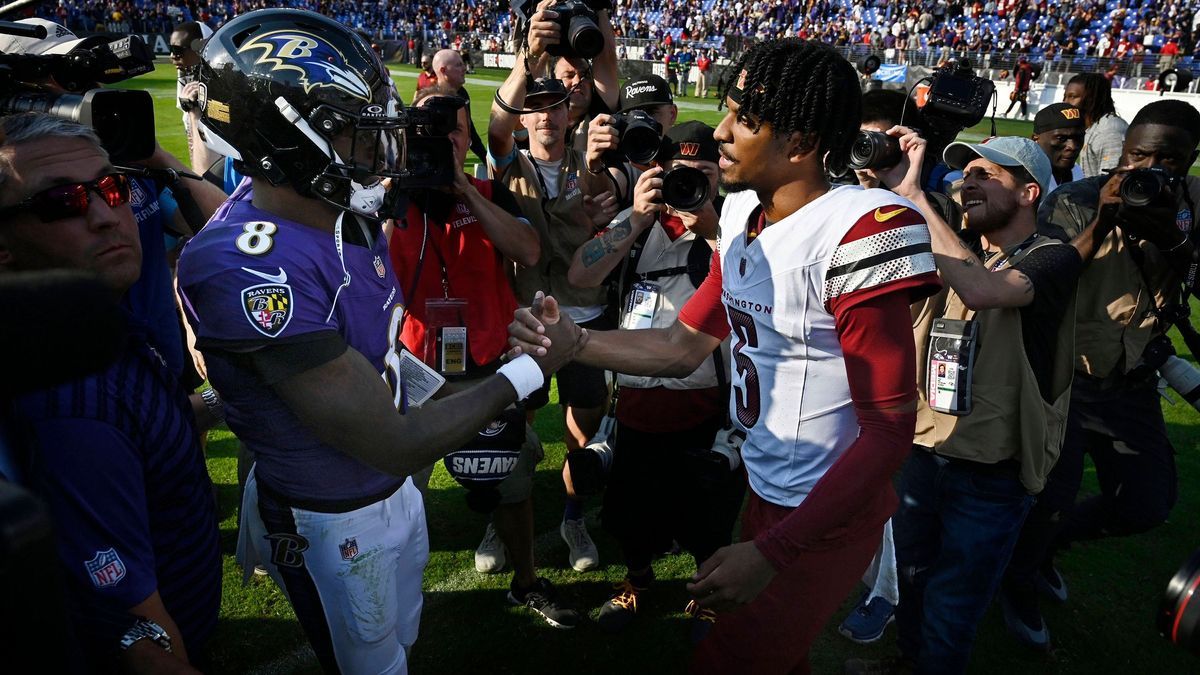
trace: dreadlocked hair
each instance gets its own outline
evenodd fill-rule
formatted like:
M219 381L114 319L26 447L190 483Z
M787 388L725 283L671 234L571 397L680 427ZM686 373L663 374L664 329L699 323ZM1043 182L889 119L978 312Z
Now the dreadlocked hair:
M1110 81L1102 74L1096 73L1084 73L1073 76L1068 82L1068 86L1072 84L1080 84L1084 90L1083 98L1078 106L1081 110L1089 126L1108 114L1116 114L1114 102L1112 98Z
M722 102L736 86L742 71L747 71L737 117L738 121L757 131L765 124L769 124L774 135L779 138L798 131L816 144L821 157L830 152L834 158L846 158L860 125L862 110L862 95L857 74L853 66L827 44L795 38L784 38L759 43L744 54L734 66L722 92Z
M1129 124L1130 130L1138 126L1154 124L1173 127L1183 130L1190 136L1194 148L1200 141L1200 112L1189 103L1185 101L1176 99L1159 99L1142 107Z

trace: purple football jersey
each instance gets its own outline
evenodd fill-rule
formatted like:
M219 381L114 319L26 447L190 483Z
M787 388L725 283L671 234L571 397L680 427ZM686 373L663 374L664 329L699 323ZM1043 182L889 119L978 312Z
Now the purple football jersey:
M289 498L326 501L356 500L397 488L404 480L378 471L319 441L260 376L231 356L275 344L311 341L335 332L382 373L389 344L390 322L401 314L402 300L389 260L386 239L377 231L371 248L344 242L340 259L333 234L288 221L252 206L248 183L236 191L198 235L186 245L179 262L178 277L187 317L195 332L200 349L217 357L208 359L209 380L225 401L228 426L255 455L258 481ZM348 214L343 229L359 227Z

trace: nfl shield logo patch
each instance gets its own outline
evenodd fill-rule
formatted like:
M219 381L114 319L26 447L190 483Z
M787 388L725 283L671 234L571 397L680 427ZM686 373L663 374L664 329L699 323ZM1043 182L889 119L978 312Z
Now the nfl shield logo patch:
M288 284L261 284L243 289L241 293L244 312L253 327L259 332L269 337L276 337L285 329L293 314L292 292Z
M342 559L348 561L352 560L358 555L359 551L356 538L347 538L339 547Z
M373 262L375 270L379 278L384 278L386 275L386 269L381 256L375 256Z
M102 551L98 551L93 559L84 563L87 572L93 584L98 588L110 587L121 581L126 576L126 567L113 548Z
M134 206L142 206L147 200L147 194L142 188L138 181L130 180L130 200Z

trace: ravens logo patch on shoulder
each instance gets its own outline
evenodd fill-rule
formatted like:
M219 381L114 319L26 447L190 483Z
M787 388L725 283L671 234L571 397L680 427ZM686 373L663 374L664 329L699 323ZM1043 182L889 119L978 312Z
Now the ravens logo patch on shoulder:
M293 300L291 287L286 284L260 284L243 289L241 293L242 305L246 315L252 326L259 332L268 337L276 337L283 332L293 314Z

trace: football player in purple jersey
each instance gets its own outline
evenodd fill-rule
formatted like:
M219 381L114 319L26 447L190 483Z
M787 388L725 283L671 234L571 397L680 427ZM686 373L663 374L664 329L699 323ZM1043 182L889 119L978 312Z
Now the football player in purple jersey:
M342 25L314 13L296 10L264 10L247 13L222 26L204 46L198 78L204 88L201 122L207 139L249 177L186 249L180 263L180 289L213 385L225 400L229 426L257 458L242 506L242 551L255 553L285 590L322 666L329 672L406 672L408 651L416 638L422 602L420 583L429 548L423 503L409 476L467 442L505 407L537 389L556 363L515 359L469 390L410 409L430 377L398 344L404 300L393 273L378 214L393 212L402 181L405 122L387 69L365 41Z

